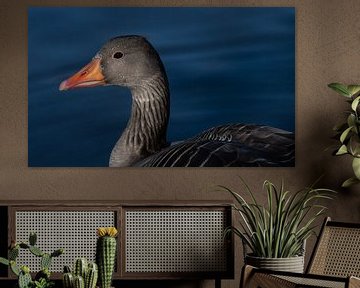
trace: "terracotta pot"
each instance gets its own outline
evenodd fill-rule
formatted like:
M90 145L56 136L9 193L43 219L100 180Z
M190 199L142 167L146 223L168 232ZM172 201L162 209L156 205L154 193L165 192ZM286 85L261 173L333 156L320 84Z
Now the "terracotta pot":
M282 271L302 273L304 272L304 256L298 256L286 258L269 258L257 257L249 255L246 255L245 259L245 263L252 266L260 268L273 270L278 271Z

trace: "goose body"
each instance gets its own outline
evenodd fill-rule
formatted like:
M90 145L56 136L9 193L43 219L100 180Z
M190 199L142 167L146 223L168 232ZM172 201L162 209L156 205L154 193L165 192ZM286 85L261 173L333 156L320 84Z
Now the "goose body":
M187 140L171 145L167 143L166 135L170 111L169 107L170 99L169 86L164 67L157 52L144 37L136 36L123 36L112 39L105 44L95 56L92 61L78 72L60 84L59 90L65 90L82 87L91 87L101 85L115 85L124 86L130 89L132 96L132 103L131 114L127 125L114 147L110 156L109 166L114 167L141 166L154 167L214 167L269 166L294 166L295 153L294 134L290 132L268 126L237 124L228 124L211 128Z

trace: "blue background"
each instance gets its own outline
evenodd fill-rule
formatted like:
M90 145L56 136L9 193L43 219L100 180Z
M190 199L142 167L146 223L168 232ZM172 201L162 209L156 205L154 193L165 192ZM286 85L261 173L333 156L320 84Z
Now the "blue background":
M167 141L177 141L188 138L215 125L237 122L263 124L294 131L295 125L295 8L58 8L31 7L28 16L28 57L29 76L28 89L28 144L29 166L107 166L111 150L125 127L130 114L131 100L130 92L124 88L114 87L99 87L59 92L59 83L87 64L105 42L115 36L134 34L145 36L159 52L169 77L171 96L171 110Z

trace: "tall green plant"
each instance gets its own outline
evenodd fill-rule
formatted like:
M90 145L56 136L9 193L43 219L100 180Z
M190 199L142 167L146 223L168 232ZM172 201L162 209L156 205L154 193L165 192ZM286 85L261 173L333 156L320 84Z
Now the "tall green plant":
M218 186L223 190L227 191L233 196L236 201L233 207L240 215L239 228L234 226L226 228L225 234L232 232L243 240L243 243L249 247L252 252L253 256L271 258L284 258L296 256L301 254L304 241L310 237L316 226L314 223L319 216L324 214L326 207L317 203L320 199L332 199L331 195L335 192L328 189L323 189L305 188L294 193L285 190L283 183L279 189L275 185L266 179L263 186L267 194L267 205L263 207L256 199L254 194L242 178L241 180L244 185L246 193L250 196L251 201L247 201L240 194L225 186Z
M352 177L343 182L342 187L348 187L352 185L360 183L360 109L359 105L360 99L360 85L346 85L339 83L332 83L327 86L339 94L345 97L350 105L350 109L346 112L347 116L346 122L340 124L334 127L334 130L338 133L339 145L334 153L336 155L351 155L352 159L352 166L354 174L354 177Z
M116 239L118 232L115 227L101 227L97 229L98 240L97 238L96 253L96 259L99 270L99 284L100 288L111 288L112 277L114 270L115 261L116 257L116 249L117 243Z

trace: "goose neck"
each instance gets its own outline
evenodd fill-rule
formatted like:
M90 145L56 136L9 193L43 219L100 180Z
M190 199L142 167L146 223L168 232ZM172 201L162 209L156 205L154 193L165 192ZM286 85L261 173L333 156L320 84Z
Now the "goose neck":
M144 158L161 150L166 144L166 133L169 116L169 93L167 79L163 77L155 77L152 79L144 82L131 88L132 98L132 105L131 114L127 126L113 150L110 159L110 166L129 166ZM119 161L122 162L126 159L124 165L117 165Z

